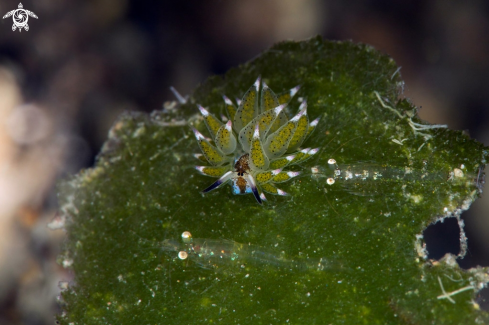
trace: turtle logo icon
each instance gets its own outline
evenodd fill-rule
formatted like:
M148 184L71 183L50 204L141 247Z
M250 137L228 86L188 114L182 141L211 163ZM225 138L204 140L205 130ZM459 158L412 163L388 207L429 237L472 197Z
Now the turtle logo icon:
M30 16L34 18L38 19L37 15L36 15L31 11L23 9L23 7L22 3L19 3L18 8L9 12L3 16L3 19L13 16L13 21L12 30L15 31L18 27L18 29L20 33L23 28L27 31L29 30L29 27L27 23L28 21L28 17Z

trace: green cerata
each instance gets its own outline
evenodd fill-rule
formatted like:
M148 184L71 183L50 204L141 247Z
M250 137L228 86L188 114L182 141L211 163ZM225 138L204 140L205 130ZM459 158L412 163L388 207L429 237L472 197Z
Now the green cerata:
M195 154L198 159L210 165L195 167L203 175L219 178L202 192L206 193L230 183L234 194L253 194L259 204L267 200L264 192L276 195L284 196L289 194L276 187L276 183L283 183L299 175L298 171L283 170L288 167L302 163L318 152L317 148L300 149L303 143L313 131L318 123L319 119L309 122L306 100L302 100L297 114L289 119L287 106L300 88L296 87L277 96L259 77L241 99L234 102L227 97L223 96L229 121L223 122L203 107L198 106L211 137L209 140L194 128L193 131L203 154Z

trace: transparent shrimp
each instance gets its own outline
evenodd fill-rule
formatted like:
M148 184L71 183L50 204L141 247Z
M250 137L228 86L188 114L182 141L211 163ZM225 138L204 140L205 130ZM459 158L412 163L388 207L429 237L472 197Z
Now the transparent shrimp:
M201 267L207 269L217 268L234 264L240 266L244 266L252 264L264 266L272 266L280 268L303 271L315 270L319 271L337 269L341 267L340 264L324 258L318 259L307 259L303 258L294 260L285 258L284 254L268 251L262 247L250 244L243 244L231 240L221 239L215 239L193 238L190 232L186 231L182 233L182 243L172 240L165 240L162 244L161 250L168 252L176 252L179 259L184 260L189 260Z
M454 185L458 185L475 186L480 177L467 171L463 165L450 171L433 171L425 169L419 169L408 167L401 168L374 163L359 162L351 164L337 164L335 159L329 159L328 163L329 168L318 166L311 168L312 175L317 178L325 177L328 185L339 184L343 187L354 192L360 190L368 194L373 194L377 193L377 189L376 184L388 182L398 182L402 184L419 181L427 183L444 183L448 182Z

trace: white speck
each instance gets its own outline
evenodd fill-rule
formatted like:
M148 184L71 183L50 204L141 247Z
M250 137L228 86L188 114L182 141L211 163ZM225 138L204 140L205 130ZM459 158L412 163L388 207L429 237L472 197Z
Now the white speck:
M319 172L319 171L318 167L311 167L311 172L314 174L318 174Z
M206 139L205 138L198 130L194 129L193 129L194 134L196 138L198 141Z
M415 204L419 204L422 200L423 196L422 198L422 195L410 195L410 197L409 197Z
M249 276L249 274L247 274L246 273L245 278L248 278Z
M54 230L64 228L66 219L67 218L63 215L59 216L57 216L46 226L52 230Z
M333 185L335 182L336 181L332 178L328 178L327 180L327 184L329 185Z
M398 139L391 139L391 141L397 144L402 145L403 145L403 142L408 139L396 140Z
M140 136L145 134L146 130L145 127L142 126L135 130L132 135L134 139L135 138L140 137Z
M328 164L333 165L331 164L336 164L336 160L332 158L328 160Z
M338 284L341 284L342 283L341 279L339 282L338 280Z
M287 172L287 175L291 178L295 177L301 174L299 173L301 172Z
M260 137L259 128L259 123L257 123L255 127L254 134L253 133L253 138L257 139L258 138Z
M229 105L234 106L233 102L227 97L225 96L223 96L223 98L226 104Z
M199 105L198 107L201 113L204 117L207 117L209 114L207 110L203 107Z
M62 261L62 265L64 268L68 268L69 267L73 264L73 260L71 259L66 259Z
M309 296L311 295L309 291L306 295L307 297L311 297Z
M230 121L229 120L226 124L226 128L225 126L226 130L228 130L230 132L232 132L232 122Z
M203 173L206 167L207 166L195 166L195 169L202 173Z
M274 176L280 173L281 171L281 169L275 169L277 170L272 170L272 175Z
M284 109L286 105L281 105L277 107L274 109L275 114L277 115Z
M184 231L181 235L182 239L188 239L192 237L191 233L188 231Z
M282 190L278 189L277 190L277 194L283 196L289 195L288 194L288 193Z
M310 125L312 127L318 126L317 125L319 121L319 118L317 118L311 122Z
M188 253L184 251L179 251L178 256L179 259L183 260L187 259L188 255Z
M309 151L308 152L309 155L313 155L317 153L319 150L319 148L315 148L313 149L312 149Z
M462 170L457 168L454 168L453 173L454 171L454 177L458 177L459 178L464 176L464 174Z
M466 209L467 211L470 206L471 204L472 203L470 199L465 199L467 200L464 200L461 206L461 209L465 211Z
M60 281L58 284L59 289L62 291L64 291L68 289L69 285L70 284L66 281Z

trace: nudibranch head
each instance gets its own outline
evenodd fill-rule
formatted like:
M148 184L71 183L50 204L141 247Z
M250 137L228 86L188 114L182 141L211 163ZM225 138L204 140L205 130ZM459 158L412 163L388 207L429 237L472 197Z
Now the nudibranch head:
M206 162L211 166L196 166L197 170L204 175L219 178L202 192L206 193L231 182L234 194L245 194L252 193L260 205L266 198L263 192L284 196L288 194L278 188L274 184L285 182L299 175L297 171L283 171L284 168L302 163L316 153L317 149L300 149L301 145L312 132L318 123L319 118L309 123L307 112L307 101L302 101L297 114L289 119L285 109L300 87L296 87L278 96L263 82L258 78L246 93L241 100L237 100L237 105L227 97L223 96L229 120L225 123L220 120L203 107L198 106L211 136L209 140L197 130L193 130L202 153L194 155L200 160Z

